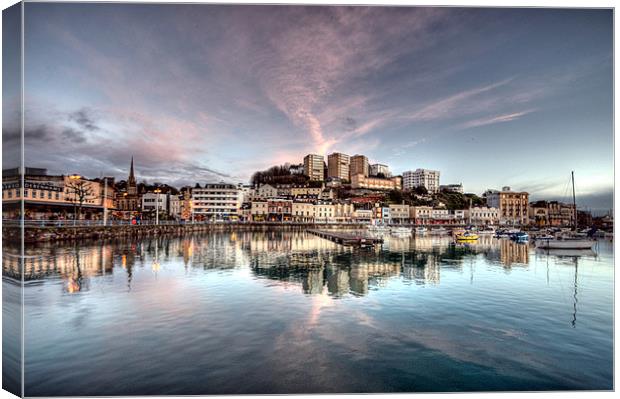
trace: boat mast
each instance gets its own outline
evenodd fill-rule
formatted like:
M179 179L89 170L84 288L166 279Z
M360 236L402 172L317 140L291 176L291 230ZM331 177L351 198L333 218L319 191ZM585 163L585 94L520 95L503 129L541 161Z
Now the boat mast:
M575 194L574 175L574 171L571 171L572 189L573 196L574 216L574 228L576 232L577 230L577 214L576 201Z

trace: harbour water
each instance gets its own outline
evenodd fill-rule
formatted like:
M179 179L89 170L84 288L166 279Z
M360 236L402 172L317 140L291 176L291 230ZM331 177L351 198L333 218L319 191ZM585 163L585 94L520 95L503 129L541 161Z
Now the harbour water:
M54 244L28 249L26 262L25 313L25 392L26 396L85 395L366 392L398 392L608 389L613 388L613 243L600 240L594 252L538 252L532 246L486 237L471 245L454 245L450 238L387 237L383 245L372 249L344 247L303 231L290 231L219 233L180 237L102 243ZM5 274L16 265L5 257ZM19 288L5 283L8 293Z

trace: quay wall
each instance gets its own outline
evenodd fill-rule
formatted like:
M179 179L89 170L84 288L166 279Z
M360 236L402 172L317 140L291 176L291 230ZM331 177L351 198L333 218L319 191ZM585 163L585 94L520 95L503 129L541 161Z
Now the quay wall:
M223 231L260 231L277 230L322 229L361 229L366 225L360 224L319 224L297 223L267 223L215 224L189 224L167 225L121 225L99 226L67 226L25 227L24 232L24 241L28 243L90 239L133 238L153 237L163 235L182 235L200 232ZM2 235L5 242L20 243L20 228L12 226L3 226Z

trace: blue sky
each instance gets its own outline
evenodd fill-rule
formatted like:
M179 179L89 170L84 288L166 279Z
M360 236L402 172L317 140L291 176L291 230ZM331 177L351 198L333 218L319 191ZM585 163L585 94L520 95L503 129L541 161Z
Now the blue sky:
M610 208L613 185L612 18L611 10L254 6L67 4L26 3L26 126L27 164L49 168L50 172L126 176L130 155L135 155L138 178L175 184L225 180L246 182L254 171L285 162L298 163L306 153L363 153L374 161L388 164L394 173L422 167L440 170L442 183L463 182L466 191L479 193L506 185L531 192L533 198L564 198L571 169L576 172L578 194L583 205L601 209Z

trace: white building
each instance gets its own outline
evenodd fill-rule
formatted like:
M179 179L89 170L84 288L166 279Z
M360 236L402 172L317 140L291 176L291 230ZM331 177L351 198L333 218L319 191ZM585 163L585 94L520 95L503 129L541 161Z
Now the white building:
M438 190L442 191L459 193L463 194L463 187L461 183L457 184L440 185Z
M390 216L392 223L408 223L410 219L410 206L405 204L389 204Z
M301 175L304 174L304 164L302 163L303 164L294 165L290 165L289 168L289 172L292 174L297 174Z
M370 176L377 176L380 174L387 178L391 177L391 174L387 165L376 163L378 164L371 164L369 168L370 168Z
M450 218L450 213L448 209L439 209L435 208L431 210L431 219L436 220L449 220Z
M419 187L425 187L429 193L435 193L439 191L440 173L439 171L430 170L424 169L417 169L414 171L407 171L403 173L403 189L410 190Z
M263 199L274 198L278 196L278 189L275 187L269 184L262 184L257 190L257 195L258 197Z
M499 209L492 207L475 207L466 211L466 218L469 220L471 217L471 224L484 224L495 225L499 223Z
M158 203L159 211L161 213L167 212L168 208L168 195L160 193L159 194L155 193L145 193L142 197L142 208L143 212L155 211L156 207L156 203Z
M239 211L242 201L242 192L236 185L224 183L218 183L214 184L207 184L202 188L194 188L192 192L192 198L194 213L194 217L201 217L210 220L224 220L237 219L239 215Z
M168 199L169 203L169 212L170 216L177 218L181 216L181 200L179 195L169 195Z

